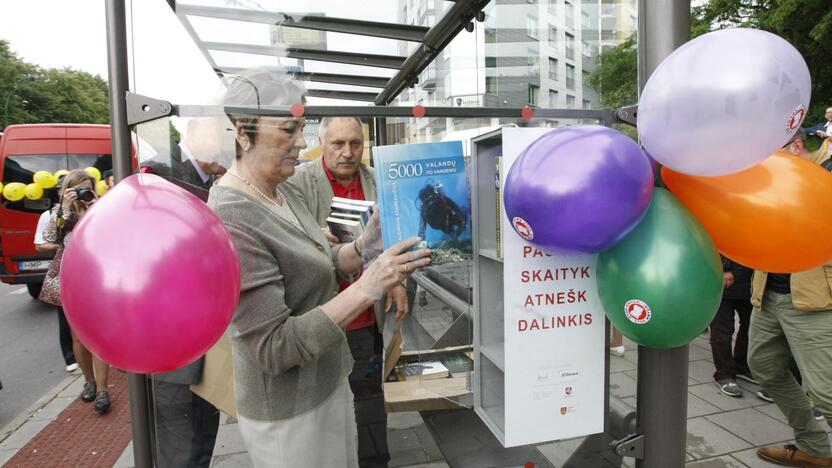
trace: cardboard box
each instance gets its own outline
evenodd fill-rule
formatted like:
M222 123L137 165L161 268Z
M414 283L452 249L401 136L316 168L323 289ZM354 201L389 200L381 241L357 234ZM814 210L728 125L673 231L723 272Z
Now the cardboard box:
M472 348L468 345L421 351L403 352L404 341L399 328L393 334L385 350L383 375L384 375L383 389L385 398L385 412L417 411L459 409L468 409L470 403L464 403L472 398L470 372L466 376L442 378L433 378L409 377L405 380L388 382L387 379L401 359L408 356L419 356L429 360L434 359L444 353L470 352Z

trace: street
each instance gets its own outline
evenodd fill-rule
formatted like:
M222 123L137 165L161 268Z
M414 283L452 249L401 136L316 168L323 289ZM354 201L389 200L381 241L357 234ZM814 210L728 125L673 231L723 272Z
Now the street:
M33 299L29 295L25 285L8 285L0 282L0 379L4 387L0 392L0 429L3 428L62 380L66 376L65 365L62 358L58 341L58 321L54 307Z

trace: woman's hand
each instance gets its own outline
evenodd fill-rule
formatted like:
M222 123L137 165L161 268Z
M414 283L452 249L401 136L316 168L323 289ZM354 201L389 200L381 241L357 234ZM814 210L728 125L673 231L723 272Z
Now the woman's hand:
M382 253L383 249L380 221L380 209L376 204L373 212L362 233L356 241L357 247L361 254L362 264L367 265Z
M417 269L429 265L431 250L426 248L410 251L409 249L419 244L422 239L415 237L395 244L380 254L375 260L363 273L355 285L374 301L380 300L384 294L401 284L402 280L409 276Z
M77 192L72 188L65 190L62 200L64 210L68 210L77 199L78 201Z
M385 313L390 311L394 303L396 304L396 321L401 320L409 314L410 310L408 300L406 287L402 284L400 284L392 289L387 295L384 309Z

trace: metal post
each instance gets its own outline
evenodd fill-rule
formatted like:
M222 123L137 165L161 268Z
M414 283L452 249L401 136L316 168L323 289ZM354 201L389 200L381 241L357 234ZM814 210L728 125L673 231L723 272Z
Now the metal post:
M642 459L637 460L636 467L641 468L656 468L681 467L685 465L688 371L689 346L663 350L638 347L637 421L639 433L644 436L644 451ZM690 0L638 0L638 68L639 88L641 92L650 75L664 58L690 38Z
M127 117L126 94L129 88L125 0L105 0L109 87L109 101L112 143L112 157L114 181L118 182L131 174L131 140ZM132 425L134 464L136 468L153 468L152 460L146 376L137 374L128 374L128 385Z

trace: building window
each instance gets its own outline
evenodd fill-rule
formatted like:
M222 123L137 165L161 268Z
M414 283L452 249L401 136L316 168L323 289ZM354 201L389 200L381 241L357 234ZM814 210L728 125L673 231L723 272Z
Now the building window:
M574 6L571 2L567 0L564 4L565 8L565 18L566 26L570 28L574 28L575 23L574 10Z
M557 0L548 0L548 9L551 14L556 15Z
M592 109L591 102L588 100L583 100L583 109L590 110L588 109Z
M575 88L575 66L568 64L566 64L566 85L567 89L574 90Z
M582 55L587 58L591 58L592 56L591 50L591 46L588 42L584 41L582 41Z
M528 16L526 23L527 36L534 39L538 39L538 21L536 17L532 16Z
M554 26L550 25L549 24L548 35L548 41L550 46L552 47L556 47L557 45L557 30Z
M582 86L589 86L589 79L590 75L589 71L585 70L582 70Z
M537 106L538 102L539 86L529 84L528 87L528 104L531 105Z
M539 70L535 70L539 68L539 56L535 55L531 55L535 53L534 51L529 51L528 53L527 60L527 64L529 68L533 69L537 72L539 73Z
M486 68L495 68L497 65L497 58L493 56L489 57L485 57L485 64Z
M485 43L496 43L497 31L495 28L485 28L484 33L485 39Z
M571 109L575 108L575 104L576 100L575 96L570 95L566 95L566 107L567 109Z
M549 107L552 108L557 108L558 104L558 92L555 90L550 89L549 92Z
M558 79L558 60L549 56L548 62L549 66L548 73L549 79L557 81Z
M488 94L497 95L497 77L491 76L485 78L485 82L486 92Z
M574 52L575 44L575 36L569 33L565 33L565 54L567 59L575 60L575 50Z
M583 10L581 14L581 18L582 24L581 22L582 29L587 30L585 29L590 29L590 18L588 13L584 11Z

